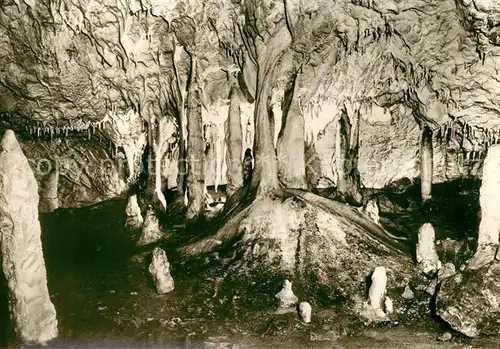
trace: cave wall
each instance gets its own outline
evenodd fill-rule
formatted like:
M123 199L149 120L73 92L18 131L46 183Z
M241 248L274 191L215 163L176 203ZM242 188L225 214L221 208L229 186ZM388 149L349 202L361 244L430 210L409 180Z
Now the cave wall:
M60 207L79 207L122 196L126 193L128 186L126 182L127 175L125 158L123 154L109 147L109 143L100 143L96 141L89 141L82 138L75 137L69 138L40 141L34 140L28 140L20 144L35 175L40 190L42 188L40 184L56 165L59 171L58 195Z

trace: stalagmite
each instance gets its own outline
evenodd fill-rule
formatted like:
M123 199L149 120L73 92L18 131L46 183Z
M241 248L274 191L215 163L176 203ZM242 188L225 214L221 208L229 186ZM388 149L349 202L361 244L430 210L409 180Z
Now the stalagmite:
M170 265L167 258L165 251L160 248L156 247L153 251L152 260L149 266L149 271L153 279L154 283L157 293L161 294L165 294L171 292L175 287L174 281L170 273Z
M425 126L422 132L421 140L420 157L420 166L421 188L421 196L422 202L431 199L432 184L433 170L433 159L432 136L432 132L429 127Z
M418 242L416 248L416 260L420 270L426 275L431 276L437 272L441 267L441 263L438 256L435 243L435 234L434 229L430 223L426 223L419 229L418 236Z
M311 321L311 317L312 309L311 305L307 302L301 302L299 305L299 313L301 318L304 323L310 323Z
M468 263L469 269L477 269L494 260L499 244L500 218L500 206L498 203L498 194L500 191L500 145L492 145L488 150L483 166L482 178L482 182L480 190L480 196L481 218L478 235L477 248L475 254Z
M186 213L186 218L191 219L197 218L205 212L205 200L203 192L205 184L205 158L204 154L205 144L203 138L203 128L201 99L198 79L197 78L198 73L197 60L193 55L190 56L191 64L191 72L187 96L187 129L188 133L187 142L187 160L188 164L187 183L187 193L189 201Z
M59 172L57 166L53 166L50 171L41 181L39 211L45 213L52 212L59 208L58 190L59 176Z
M295 306L298 301L298 299L293 292L292 287L292 282L288 280L284 280L283 287L281 291L274 296L278 299L278 304L279 308L290 308L294 306Z
M56 337L58 333L55 308L50 299L47 284L46 273L41 241L41 230L38 218L38 193L37 182L27 161L17 141L13 131L7 130L2 138L0 157L0 246L3 272L8 284L11 317L17 334L23 342L37 344L46 342Z
M147 210L142 229L141 235L137 244L141 246L143 245L147 245L155 242L159 240L164 237L164 233L160 230L159 222L155 212L152 206L149 206Z
M243 170L241 154L242 154L242 149L243 133L241 123L240 95L236 81L233 81L229 97L230 103L228 114L228 117L224 125L225 129L226 146L227 178L227 187L226 191L228 196L230 196L243 185Z
M361 202L362 197L359 191L358 159L359 141L359 112L356 117L357 122L353 133L352 128L345 106L342 111L337 125L335 159L335 165L337 173L337 193L340 199L349 203L353 203L357 204ZM353 135L351 140L351 133Z
M298 86L297 77L296 75L290 83L290 87L286 90L283 105L283 116L282 127L280 131L277 144L278 166L281 182L287 186L294 188L307 189L305 162L305 123L298 104ZM317 118L320 111L320 105L318 102L313 108L313 115Z
M136 194L129 197L128 202L126 208L126 221L125 226L129 229L141 229L144 220L141 214L141 210L138 204L137 198Z
M371 278L371 285L369 289L369 302L371 307L376 311L376 315L380 317L385 317L385 312L383 311L383 307L385 304L385 299L387 280L386 270L384 266L380 266L375 268Z

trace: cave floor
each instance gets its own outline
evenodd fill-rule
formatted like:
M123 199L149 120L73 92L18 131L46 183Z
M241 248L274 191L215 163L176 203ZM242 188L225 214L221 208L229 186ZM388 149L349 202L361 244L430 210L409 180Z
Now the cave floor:
M166 295L156 295L147 270L147 251L138 254L123 231L125 201L111 201L100 205L76 210L60 210L55 214L41 216L44 249L50 293L58 313L60 336L48 347L67 348L385 348L488 348L497 347L496 338L468 339L454 333L452 341L438 342L436 338L446 331L445 326L433 321L430 314L412 322L412 326L405 324L379 325L365 328L351 334L347 330L348 324L332 321L335 309L313 309L313 320L311 324L303 324L294 313L278 315L271 310L261 311L238 309L230 313L218 308L215 296L216 290L204 288L204 281L197 276L196 270L182 270L183 266L173 262L172 269L177 289ZM418 226L420 217L411 223L411 215L405 213L393 219L394 225L399 227ZM443 222L443 227L441 235L450 230L449 226ZM16 343L11 343L8 347L17 347Z

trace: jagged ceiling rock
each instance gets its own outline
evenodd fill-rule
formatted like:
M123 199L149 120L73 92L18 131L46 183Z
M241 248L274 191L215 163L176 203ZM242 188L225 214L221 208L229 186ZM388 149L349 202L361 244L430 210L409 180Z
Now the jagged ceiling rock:
M352 117L359 111L368 124L392 123L396 134L404 134L411 123L411 140L418 137L417 124L425 122L437 133L450 122L472 125L474 130L463 128L459 149L469 152L497 138L500 110L500 2L480 0L337 0L270 0L266 1L192 0L160 1L156 0L100 1L5 0L0 7L0 110L19 120L29 120L60 127L80 125L84 128L105 118L111 111L124 115L132 110L148 121L151 116L175 118L179 106L177 87L184 92L189 71L189 54L197 58L203 99L205 124L220 125L226 116L213 112L214 107L228 102L230 74L236 73L247 100L251 102L256 88L256 47L278 33L277 46L290 43L279 60L272 100L276 121L275 139L280 127L280 111L285 89L293 75L298 73L299 104L306 121L306 140L316 144L314 151L323 157L321 167L325 170L330 167L329 148L322 148L320 139L345 106ZM396 150L383 161L399 154L411 163L416 161L415 144L397 136L390 144ZM381 140L368 132L378 132L378 127L368 127L366 134L364 158L378 160L382 153L372 154ZM398 173L415 174L413 170L401 171L400 161L388 165L384 181L366 178L366 183L381 185ZM407 117L417 122L397 122L402 107ZM368 162L364 165L368 173L378 167Z
M249 0L238 2L222 1L132 1L125 3L114 1L42 1L4 1L0 14L1 38L0 104L5 111L40 121L87 119L94 121L101 120L111 107L142 107L141 113L165 114L165 107L171 95L173 36L190 51L201 57L202 69L219 77L220 63L227 69L232 63L250 66L248 56L253 47L247 39L274 28L285 20L285 7L282 1L268 1L262 4ZM472 124L495 126L498 122L500 96L498 34L500 19L499 1L435 1L431 0L333 1L320 0L312 2L288 0L288 24L293 35L294 65L302 65L301 96L303 106L333 98L340 107L346 100L352 102L370 101L378 105L405 103L412 106L416 116L432 123L442 123L450 117L454 119L463 118ZM227 54L230 59L225 61L221 53Z

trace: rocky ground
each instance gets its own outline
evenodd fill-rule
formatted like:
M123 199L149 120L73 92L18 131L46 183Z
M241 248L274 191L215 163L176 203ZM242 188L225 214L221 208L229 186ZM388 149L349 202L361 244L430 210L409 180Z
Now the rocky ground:
M172 240L172 246L164 246L171 261L176 290L166 295L157 295L147 270L150 256L150 250L138 251L123 229L125 201L111 201L96 206L73 210L60 210L53 214L41 217L48 276L51 296L58 313L60 336L50 347L101 348L297 348L436 348L487 348L495 346L494 339L468 339L451 331L452 339L448 341L437 341L449 329L435 320L428 306L430 296L425 291L414 288L415 298L410 302L411 306L395 310L400 314L399 322L363 326L349 310L319 299L313 302L313 319L311 324L303 324L295 313L276 314L272 301L273 295L279 291L280 280L263 280L261 285L249 285L243 301L237 293L216 286L222 275L206 272L226 257L222 254L205 257L192 264L185 265L174 252L176 242ZM478 183L461 182L436 187L434 204L422 211L411 209L412 189L400 194L382 195L391 197L392 213L382 213L383 223L395 233L411 235L417 231L425 217L433 223L439 238L471 235L474 230ZM266 287L270 290L268 299L252 296L252 289L259 290ZM186 234L181 226L171 227L173 235ZM13 348L18 345L11 341L7 346ZM411 203L405 207L404 200ZM300 297L300 288L296 292Z

